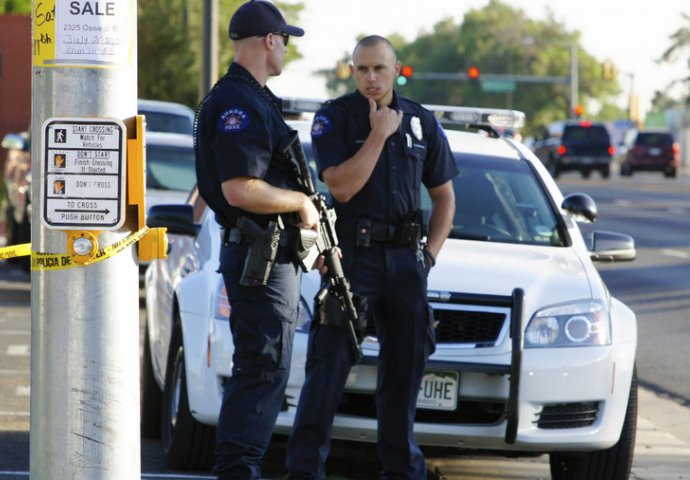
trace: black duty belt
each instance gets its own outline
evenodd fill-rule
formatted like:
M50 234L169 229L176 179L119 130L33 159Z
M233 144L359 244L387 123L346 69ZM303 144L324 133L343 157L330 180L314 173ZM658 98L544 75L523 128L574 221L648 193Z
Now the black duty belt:
M393 242L396 238L396 233L398 229L398 225L392 224L383 223L372 221L370 227L370 233L369 233L371 240L377 241L388 242Z
M365 219L361 219L357 221L356 242L356 246L368 247L370 241L382 242L398 246L409 246L413 248L417 247L422 235L422 226L417 223L412 223L391 224Z

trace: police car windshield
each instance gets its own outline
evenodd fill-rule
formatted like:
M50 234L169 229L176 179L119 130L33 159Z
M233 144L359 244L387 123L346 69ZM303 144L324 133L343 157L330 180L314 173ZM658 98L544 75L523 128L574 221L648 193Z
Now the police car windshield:
M449 238L499 242L559 246L563 246L565 242L559 228L557 217L544 191L527 162L486 156L472 156L465 154L455 154L461 172L453 181L456 200L456 211L451 232ZM426 191L423 205L427 219L430 200Z
M194 187L196 180L194 157L194 152L192 146L188 147L167 145L157 145L149 144L146 149L147 157L147 163L146 176L147 188L162 190L170 190L184 192L188 192Z
M151 111L149 112L139 112L146 115L146 130L153 132L166 132L192 135L193 129L192 119L187 116L164 112Z

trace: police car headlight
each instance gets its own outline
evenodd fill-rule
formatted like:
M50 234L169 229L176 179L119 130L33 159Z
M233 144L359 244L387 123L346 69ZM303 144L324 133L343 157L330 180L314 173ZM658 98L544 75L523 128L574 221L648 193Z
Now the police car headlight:
M610 315L608 309L602 302L594 301L586 301L546 308L535 313L529 322L525 333L524 348L541 348L605 345L611 344L610 323Z
M228 299L227 292L224 282L221 276L221 280L218 283L216 291L215 299L214 318L221 320L228 320L231 311L231 307Z
M312 311L304 297L300 297L300 301L298 309L298 318L296 326L296 330L308 333L311 325L312 317Z

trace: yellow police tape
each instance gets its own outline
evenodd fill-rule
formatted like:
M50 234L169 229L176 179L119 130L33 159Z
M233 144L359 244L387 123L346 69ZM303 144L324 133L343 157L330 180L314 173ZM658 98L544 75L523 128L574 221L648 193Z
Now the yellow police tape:
M20 256L31 255L31 270L56 270L84 266L99 262L116 255L137 242L147 234L149 227L144 227L125 238L97 251L92 259L85 262L76 262L70 255L66 254L45 253L37 252L31 250L31 244L24 244L8 247L0 248L0 260L5 260L11 258Z
M29 243L13 246L0 248L0 260L6 260L12 258L29 255L31 254L31 244Z

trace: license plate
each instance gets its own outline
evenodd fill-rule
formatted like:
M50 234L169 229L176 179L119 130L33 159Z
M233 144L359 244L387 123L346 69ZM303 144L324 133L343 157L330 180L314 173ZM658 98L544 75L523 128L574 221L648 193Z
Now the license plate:
M661 149L659 148L652 148L649 150L649 154L652 156L659 156L661 153Z
M592 157L582 157L582 160L581 160L583 164L587 164L588 165L594 163L594 158Z
M427 371L423 377L417 400L416 406L420 409L441 410L455 410L457 406L457 400L459 388L459 372L451 372Z

